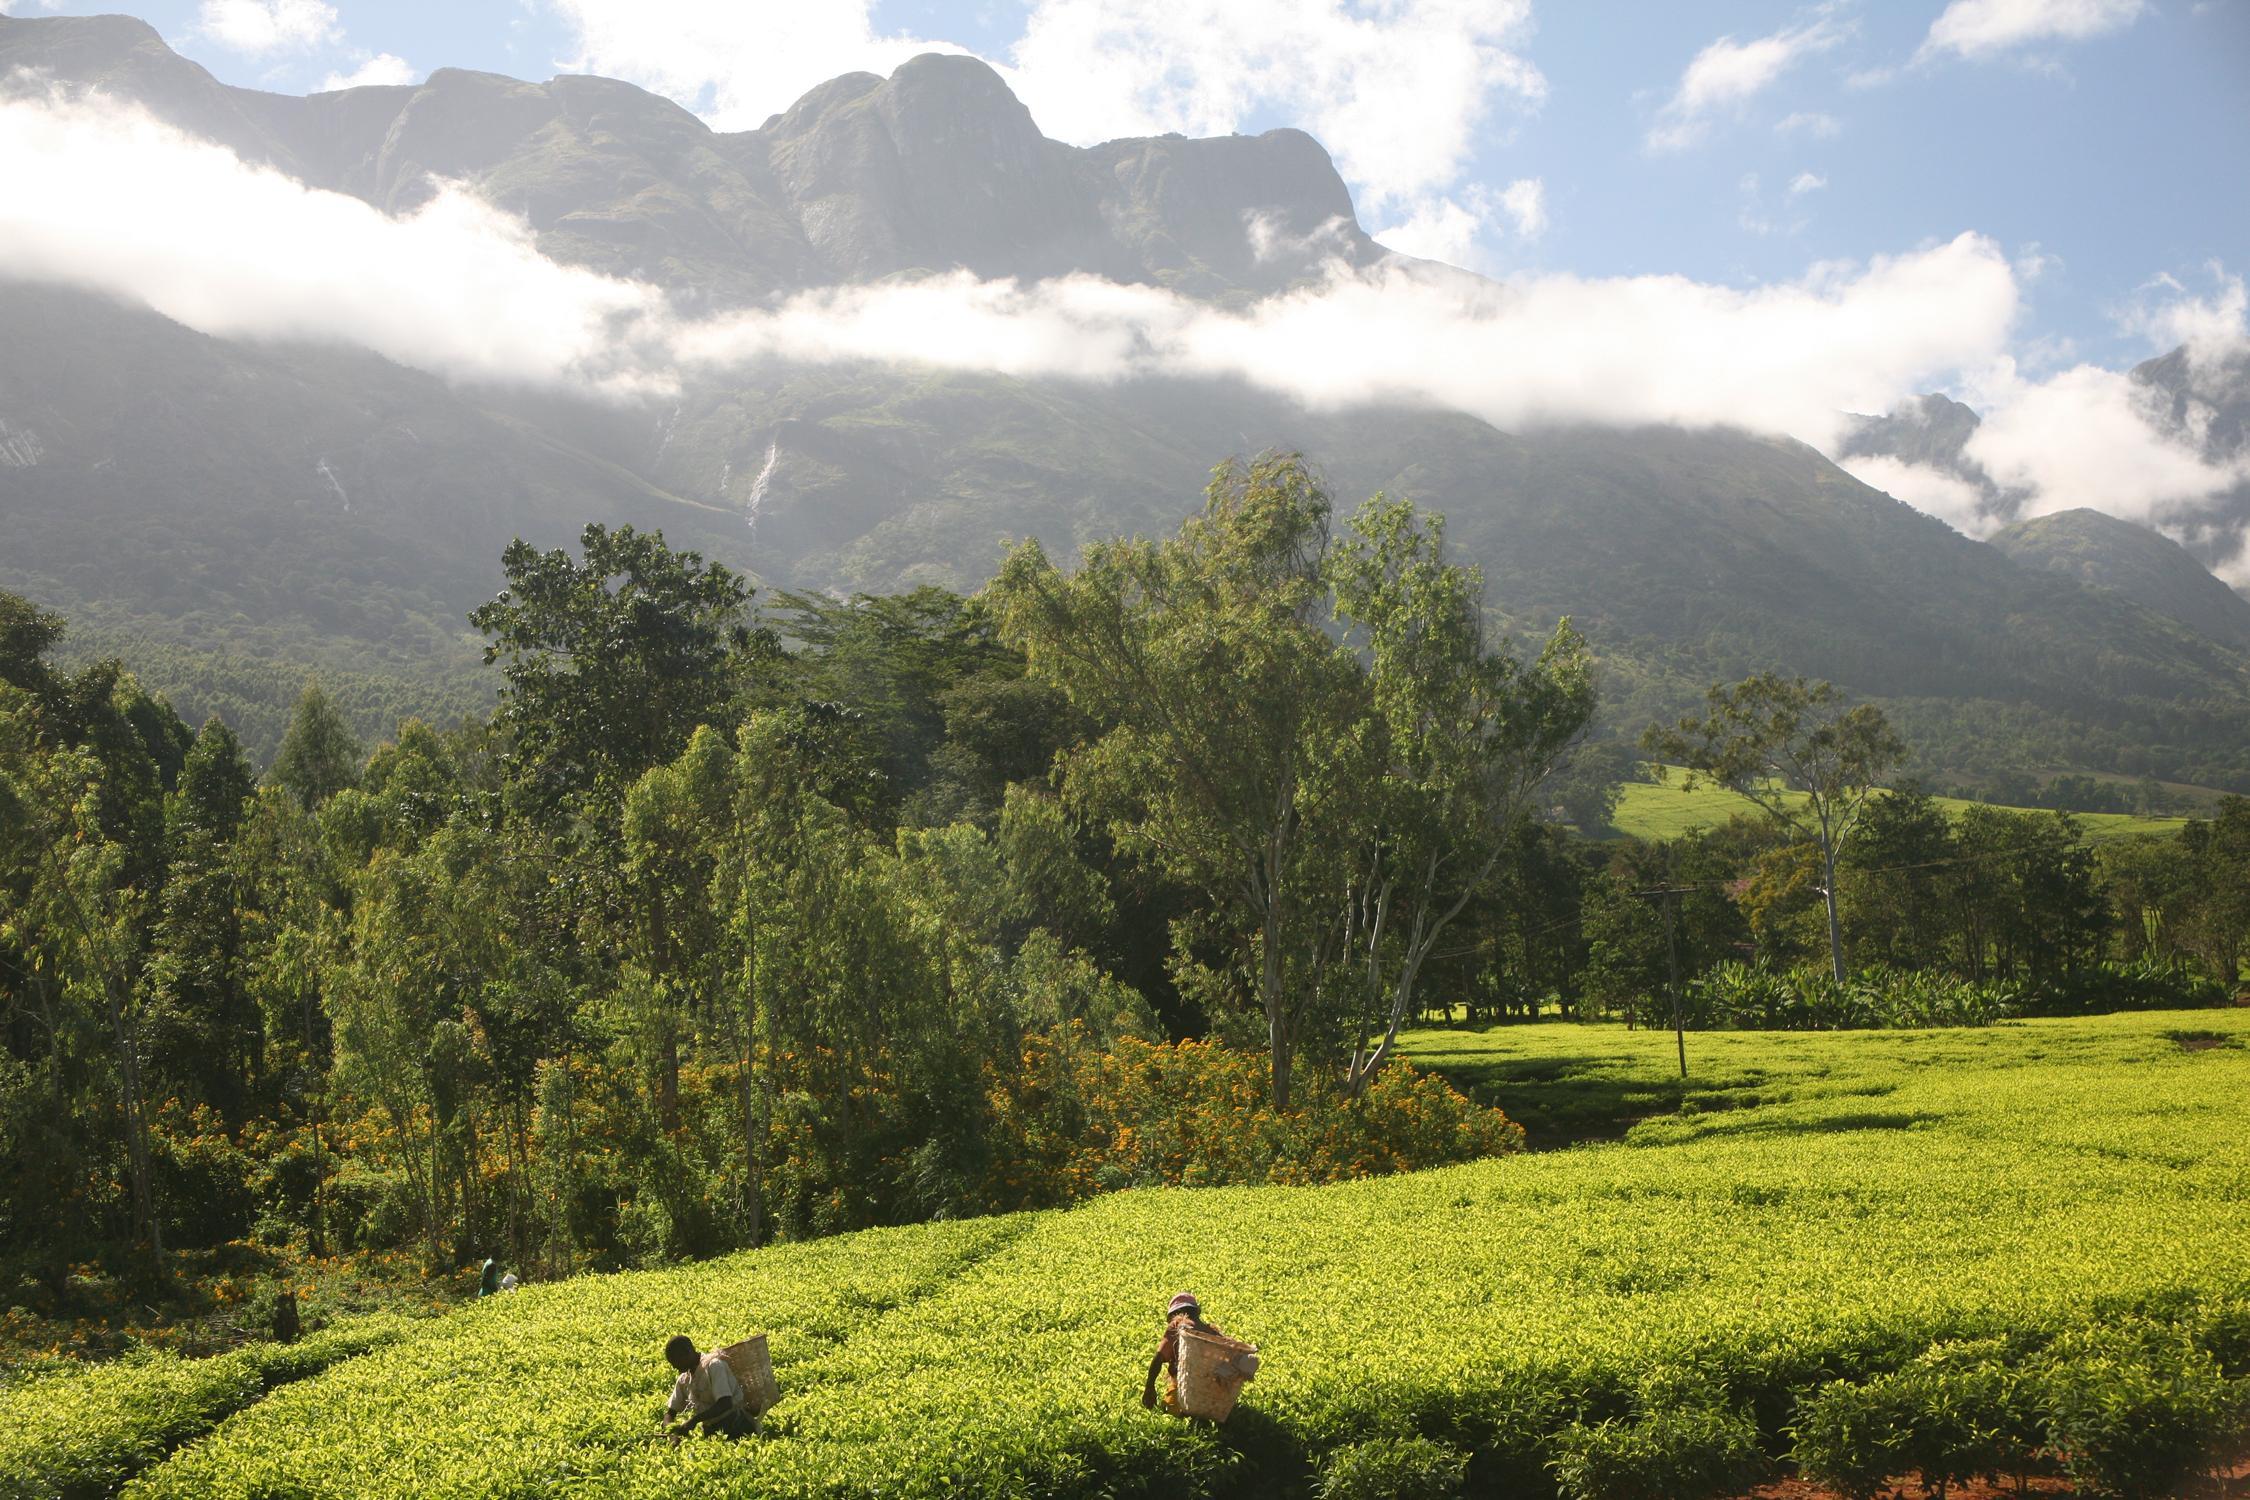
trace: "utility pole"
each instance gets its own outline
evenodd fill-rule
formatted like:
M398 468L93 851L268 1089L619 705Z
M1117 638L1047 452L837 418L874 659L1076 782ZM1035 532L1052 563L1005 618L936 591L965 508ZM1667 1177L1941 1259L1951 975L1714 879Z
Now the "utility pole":
M1679 898L1696 887L1672 885L1633 892L1636 897L1655 901L1662 915L1666 932L1669 983L1668 988L1681 1077L1686 1079L1687 1071L1684 1042L1684 1026L1677 946L1678 906Z

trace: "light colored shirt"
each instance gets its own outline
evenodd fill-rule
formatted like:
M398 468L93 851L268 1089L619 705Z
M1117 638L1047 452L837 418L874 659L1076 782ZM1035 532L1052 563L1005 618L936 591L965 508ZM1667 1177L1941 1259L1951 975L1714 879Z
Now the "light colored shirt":
M696 1370L679 1374L667 1406L668 1414L676 1416L689 1408L699 1414L728 1403L744 1405L742 1389L734 1373L721 1354L710 1352L703 1355Z

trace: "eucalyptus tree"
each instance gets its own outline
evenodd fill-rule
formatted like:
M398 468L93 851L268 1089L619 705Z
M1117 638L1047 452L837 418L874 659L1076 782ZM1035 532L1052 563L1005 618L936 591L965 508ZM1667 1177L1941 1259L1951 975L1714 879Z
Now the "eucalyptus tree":
M1675 726L1650 725L1642 744L1662 761L1686 767L1689 789L1704 780L1726 787L1756 803L1778 824L1813 840L1820 859L1833 976L1843 982L1846 968L1837 897L1838 857L1858 829L1882 778L1906 759L1906 747L1878 708L1868 704L1848 705L1833 684L1761 672L1732 685L1714 685L1708 692L1706 713L1682 717Z
M1330 538L1330 498L1301 457L1271 454L1220 466L1207 489L1205 507L1168 540L1121 539L1092 543L1073 573L1057 570L1035 540L1013 548L989 592L1004 640L1024 651L1031 676L1058 688L1098 732L1062 756L1064 790L1121 848L1210 900L1241 940L1249 986L1266 1025L1274 1104L1290 1107L1294 1054L1318 986L1288 972L1318 905L1307 888L1306 840L1330 814L1322 799L1347 792L1315 763L1362 716L1364 678L1350 651L1324 629L1331 607L1323 566Z
M1435 947L1514 850L1542 788L1570 757L1591 720L1595 697L1590 653L1567 620L1560 622L1536 658L1527 663L1487 638L1480 571L1447 560L1442 517L1421 512L1408 501L1377 495L1362 506L1327 558L1337 617L1364 660L1367 712L1320 763L1340 778L1325 804L1338 810L1344 834L1335 867L1348 873L1329 938L1350 1052L1343 1081L1354 1098L1389 1058L1402 1021L1414 1012L1418 982Z
M316 678L307 680L294 707L284 739L268 772L269 781L290 791L306 809L315 808L337 793L356 784L363 754L361 743Z

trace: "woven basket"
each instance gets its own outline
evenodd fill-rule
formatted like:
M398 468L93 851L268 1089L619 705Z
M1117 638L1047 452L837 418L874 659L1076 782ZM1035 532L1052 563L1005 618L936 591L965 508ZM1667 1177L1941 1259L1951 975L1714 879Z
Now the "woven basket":
M778 1389L769 1353L767 1337L761 1334L722 1348L719 1352L741 1384L749 1415L758 1418L778 1401Z
M1221 1335L1180 1327L1175 1378L1177 1407L1184 1416L1222 1423L1234 1408L1241 1386L1256 1368L1256 1347Z

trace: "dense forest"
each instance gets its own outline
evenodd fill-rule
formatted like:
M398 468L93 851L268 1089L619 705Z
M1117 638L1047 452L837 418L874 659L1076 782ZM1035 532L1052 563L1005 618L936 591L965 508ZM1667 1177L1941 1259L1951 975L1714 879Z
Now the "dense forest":
M505 589L475 612L498 706L443 728L410 720L369 753L323 687L308 684L262 776L221 718L193 730L116 661L59 668L64 620L0 594L0 1245L14 1305L62 1318L88 1264L136 1284L319 1257L388 1256L438 1274L490 1253L544 1277L875 1225L1052 1204L1138 1182L1324 1181L1514 1149L1522 1131L1390 1055L1398 1028L1423 1016L1657 1015L1676 960L1708 1024L1745 1024L1725 991L1830 961L1854 985L1909 973L2004 995L2011 1014L2225 999L2250 953L2250 801L2234 797L2176 837L2088 846L2068 815L1978 811L1956 821L1897 779L1829 849L1784 819L1745 820L1665 846L1593 838L1633 757L1583 744L1596 712L1595 662L1567 622L1531 651L1491 637L1481 577L1449 556L1442 519L1381 496L1343 517L1302 462L1274 455L1220 469L1201 512L1168 540L1097 543L1066 573L1026 542L980 595L755 596L743 578L644 531L587 527L577 551L508 548ZM1815 1002L1771 1023L1845 1025Z

